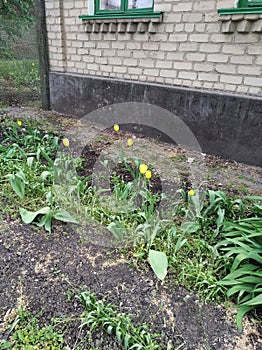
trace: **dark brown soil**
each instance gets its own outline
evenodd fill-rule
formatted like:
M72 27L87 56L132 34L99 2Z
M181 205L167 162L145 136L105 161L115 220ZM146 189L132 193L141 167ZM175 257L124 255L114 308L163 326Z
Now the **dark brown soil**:
M27 87L20 87L18 88L14 86L12 86L12 83L5 80L0 80L0 105L7 106L20 106L29 105L33 107L40 107L40 92L34 89L31 89Z
M84 309L75 296L85 289L93 292L100 298L107 296L107 300L117 305L119 311L134 315L133 319L136 324L147 322L150 326L151 331L161 334L162 349L166 349L168 341L172 350L179 344L183 350L231 350L262 350L261 328L253 323L251 319L245 318L243 334L239 333L233 320L236 310L226 309L221 305L201 303L197 296L183 288L174 284L175 276L170 276L162 285L149 268L144 265L131 263L118 251L112 248L105 248L96 241L86 242L69 225L56 225L51 235L41 230L37 230L9 217L4 217L0 223L0 339L7 338L6 321L8 310L23 306L39 316L42 324L48 324L53 317L78 317ZM261 194L261 169L206 155L205 159L208 178L208 188L218 189L227 189L229 194ZM151 140L151 148L161 147L169 160L174 162L184 188L190 188L188 154L183 149ZM56 127L65 132L78 122L74 119L28 109L13 108L1 112L6 116L12 115L18 118L29 115L36 115L52 122ZM81 154L86 158L81 175L89 175L101 149L111 144L113 138L117 136L104 130L95 145L86 145ZM81 349L91 349L96 346L100 349L120 349L116 339L98 331L93 336L91 343L85 342L81 345ZM64 330L69 350L73 348L75 342L89 332L85 329L79 331L79 320L67 325ZM202 156L192 152L190 156L191 161L201 160ZM96 234L91 226L86 228L90 237ZM159 180L156 180L155 187L159 189Z
M48 235L44 232L34 232L31 227L17 222L2 223L2 232L0 238L0 257L1 276L0 284L1 288L0 305L2 319L9 309L22 305L41 317L41 323L48 324L54 316L61 317L79 316L83 310L75 297L75 290L81 291L88 290L97 294L100 299L107 295L107 300L113 302L119 307L119 311L132 314L136 323L146 322L150 324L152 331L162 334L163 349L168 340L174 345L185 344L182 349L207 349L207 343L211 349L240 349L235 344L239 335L234 324L229 321L222 307L201 303L196 296L181 287L173 286L168 283L161 285L151 271L138 270L128 265L124 258L118 253L112 250L106 250L98 246L79 242L79 238L76 234L66 236L62 232ZM95 345L102 349L118 349L119 347L114 339L104 335L104 343L100 342L100 333L94 336ZM77 338L79 322L66 329L68 345L72 347ZM247 343L245 349L258 349L252 342L250 338L246 338ZM68 301L68 295L72 290L72 300ZM82 349L88 349L90 345L85 345ZM2 333L3 339L6 333Z

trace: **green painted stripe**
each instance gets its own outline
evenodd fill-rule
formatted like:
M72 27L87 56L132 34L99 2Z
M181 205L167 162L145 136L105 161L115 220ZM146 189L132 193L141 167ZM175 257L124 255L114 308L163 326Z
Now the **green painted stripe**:
M122 13L117 14L119 13L110 14L112 13L93 15L85 15L79 16L80 19L85 20L107 19L109 18L113 19L122 18L157 18L161 16L162 14L162 12L151 12L135 13L133 12L129 14L127 13L124 14Z
M262 13L262 7L251 7L247 8L232 8L220 9L218 10L218 14L222 15L233 14L258 14Z

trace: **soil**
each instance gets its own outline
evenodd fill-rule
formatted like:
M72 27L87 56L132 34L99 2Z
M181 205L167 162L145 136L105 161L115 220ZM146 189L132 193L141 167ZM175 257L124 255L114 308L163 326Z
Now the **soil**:
M40 95L39 91L36 90L28 87L19 87L13 86L12 82L9 82L0 78L0 106L22 106L26 104L36 108L40 106L40 102L39 99Z
M152 332L161 333L161 343L164 350L168 343L171 350L180 345L183 350L241 350L262 349L261 326L253 321L252 316L245 317L243 332L238 332L234 323L235 309L209 303L202 303L195 294L174 283L176 277L171 275L161 284L147 266L126 259L120 250L102 244L94 239L88 242L70 226L57 224L50 235L40 229L36 229L2 213L0 228L0 339L6 339L8 335L6 328L7 321L12 319L12 311L22 306L39 316L42 324L48 324L53 317L74 317L78 319L84 308L75 296L82 291L87 290L95 293L100 299L106 296L106 300L117 305L119 311L131 314L135 324L148 323ZM85 124L85 130L77 119L24 107L10 107L0 110L0 116L19 118L33 116L46 120L51 124L47 128L61 131L65 135L74 135L70 140L72 149L83 156L85 160L80 171L81 175L88 175L96 170L97 161L103 152L107 155L112 152L110 147L114 144L124 147L122 140L132 136L143 157L151 159L157 171L153 185L155 192L168 187L177 187L192 188L199 176L206 188L226 190L229 195L261 195L262 183L260 168L246 165L199 153L137 135L115 133L109 130L101 130L97 125ZM90 349L95 346L99 349L120 349L115 338L99 331L93 334L91 344L83 341L81 349ZM80 320L66 324L64 330L69 350L73 349L75 343L88 334L88 329L79 330ZM176 172L175 181L171 182L171 177L163 175L169 164L168 172ZM91 238L96 234L91 225L87 233Z

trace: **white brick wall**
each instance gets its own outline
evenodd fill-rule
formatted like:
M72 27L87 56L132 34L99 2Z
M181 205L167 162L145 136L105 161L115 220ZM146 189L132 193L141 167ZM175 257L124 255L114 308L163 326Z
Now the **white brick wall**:
M155 0L155 10L164 11L163 22L158 25L156 33L117 33L87 33L83 24L78 15L88 14L88 0L45 0L46 8L51 70L142 81L227 91L257 95L262 95L262 38L261 33L223 33L220 17L217 13L218 8L234 6L234 0Z

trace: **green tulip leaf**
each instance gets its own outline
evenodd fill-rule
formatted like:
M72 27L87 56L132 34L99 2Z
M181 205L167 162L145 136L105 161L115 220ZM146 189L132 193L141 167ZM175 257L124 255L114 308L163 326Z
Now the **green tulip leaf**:
M27 209L21 208L20 209L20 214L23 222L27 224L28 224L32 223L37 216L41 214L44 215L48 214L50 211L50 207L44 207L39 210L34 212L26 210Z
M150 250L149 253L148 260L151 267L157 277L162 281L163 281L167 274L168 262L166 254L162 252L153 250Z

